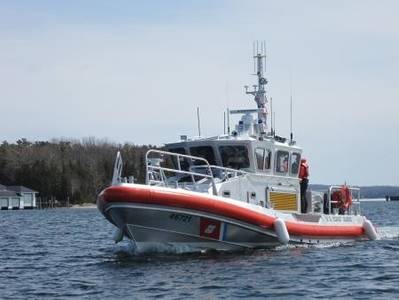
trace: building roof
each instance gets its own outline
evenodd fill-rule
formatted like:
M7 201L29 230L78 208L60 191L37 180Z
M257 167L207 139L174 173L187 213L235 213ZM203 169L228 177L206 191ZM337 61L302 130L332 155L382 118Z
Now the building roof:
M15 191L0 190L0 197L18 197L18 196Z
M12 191L19 193L38 193L38 192L23 186L9 186L8 185L7 190Z

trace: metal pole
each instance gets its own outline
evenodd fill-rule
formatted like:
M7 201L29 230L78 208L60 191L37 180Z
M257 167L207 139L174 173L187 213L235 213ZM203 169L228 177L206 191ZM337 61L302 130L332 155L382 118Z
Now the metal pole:
M273 117L273 104L272 97L270 97L270 110L271 126L271 135L274 135L273 130L274 132L274 127L273 122L274 118Z
M293 109L292 92L292 77L290 73L290 140L292 143L293 139Z
M226 113L225 111L223 115L223 119L224 131L223 130L225 136L226 132Z
M230 134L230 111L228 107L227 109L227 131L229 136Z
M197 118L198 130L198 134L199 138L201 136L200 121L200 114L199 107L197 107Z

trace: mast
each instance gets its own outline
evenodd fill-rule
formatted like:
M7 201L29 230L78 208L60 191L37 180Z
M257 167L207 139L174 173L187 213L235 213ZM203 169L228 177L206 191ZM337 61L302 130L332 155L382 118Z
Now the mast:
M258 77L258 84L253 86L253 90L248 92L248 86L245 86L246 94L253 95L258 108L258 124L259 130L261 134L265 134L267 129L267 100L265 87L268 81L264 77L264 63L266 67L266 45L265 41L261 42L259 46L258 40L254 45L254 66L256 73L255 75Z

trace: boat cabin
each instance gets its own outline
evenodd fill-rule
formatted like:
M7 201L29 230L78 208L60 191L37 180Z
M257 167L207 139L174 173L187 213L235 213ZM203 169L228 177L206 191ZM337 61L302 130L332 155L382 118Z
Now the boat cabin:
M298 178L299 168L302 150L300 148L282 141L277 141L273 138L260 140L252 137L240 138L232 138L228 136L223 136L205 139L197 139L189 140L185 138L179 142L165 145L165 150L170 152L198 157L206 159L211 165L243 171L251 173L257 173L270 175L283 176L294 178ZM181 168L187 170L196 163L184 157L180 157Z

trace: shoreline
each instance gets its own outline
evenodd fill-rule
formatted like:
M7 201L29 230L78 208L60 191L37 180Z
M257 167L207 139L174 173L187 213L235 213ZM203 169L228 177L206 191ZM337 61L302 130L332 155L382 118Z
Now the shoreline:
M69 207L68 208L76 209L89 208L97 208L97 205L94 203L84 203L80 204L76 204L72 205Z

